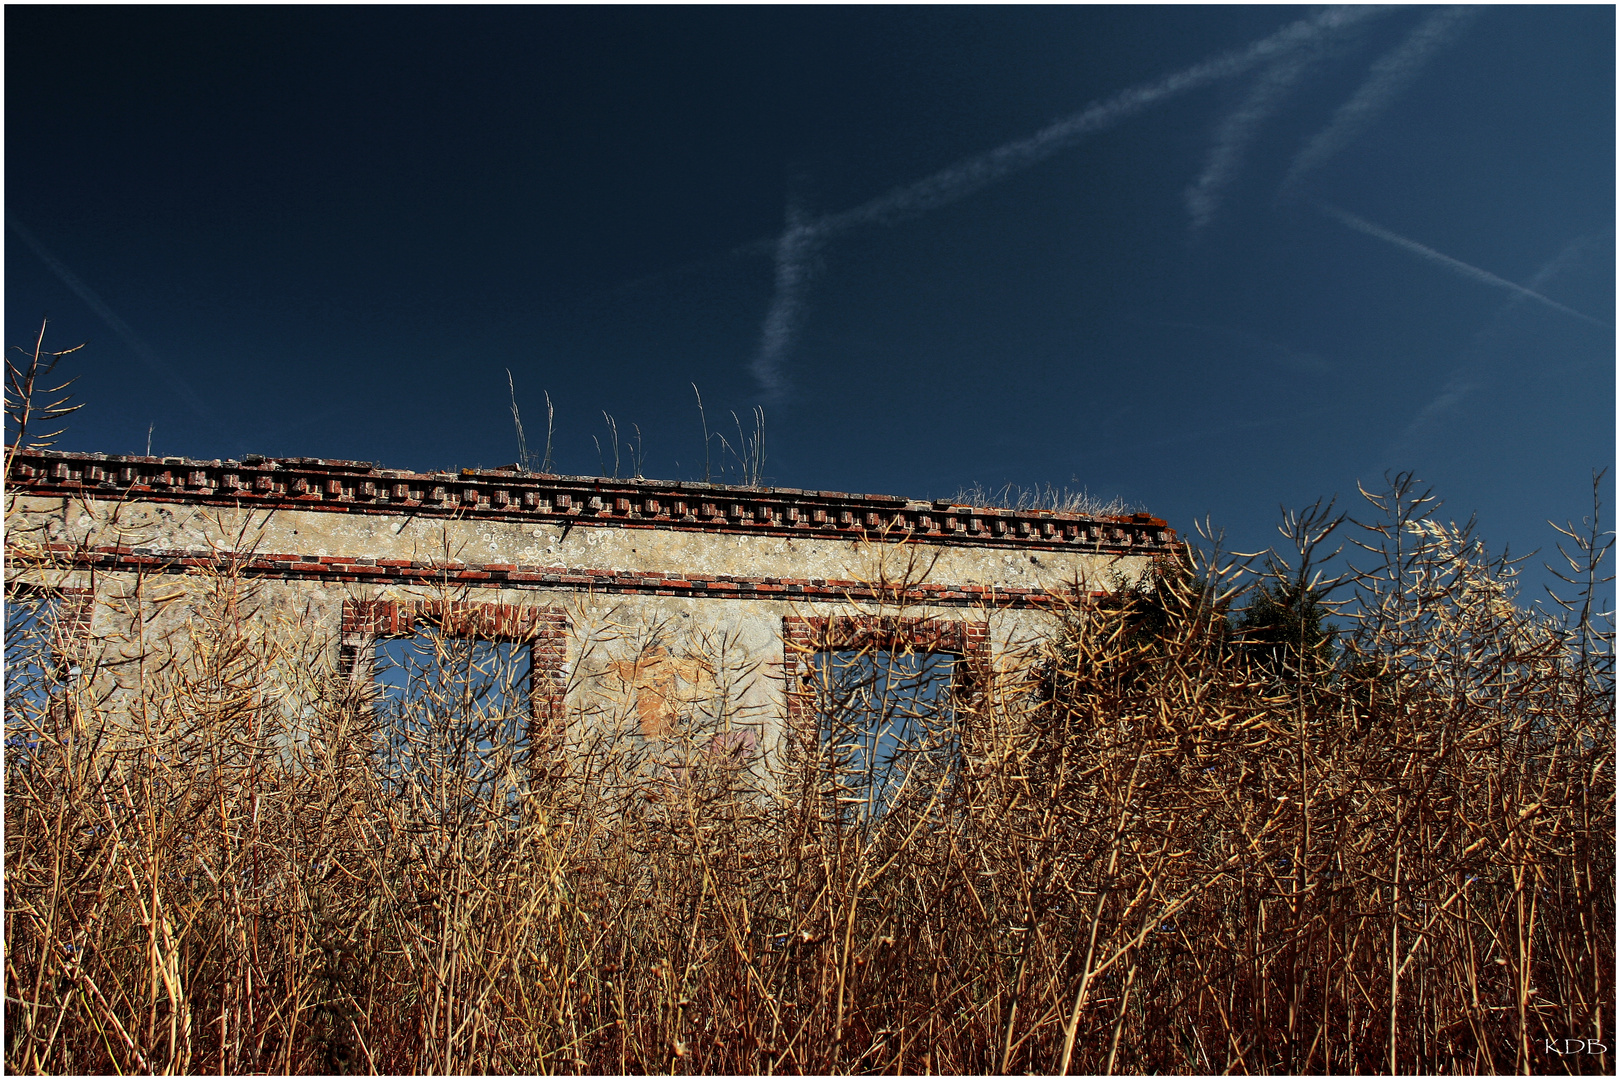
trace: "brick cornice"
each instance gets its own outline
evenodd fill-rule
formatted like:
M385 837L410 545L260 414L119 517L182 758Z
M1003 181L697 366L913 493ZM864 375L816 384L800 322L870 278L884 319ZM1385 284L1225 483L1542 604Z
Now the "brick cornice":
M411 515L778 536L903 540L931 544L1149 555L1169 552L1177 538L1165 521L1146 514L1106 517L1042 510L1017 510L909 500L891 496L780 488L751 488L697 483L562 476L503 470L418 473L380 468L369 463L302 458L215 461L26 450L14 455L6 484L10 494L170 502L263 509L292 509L354 514Z

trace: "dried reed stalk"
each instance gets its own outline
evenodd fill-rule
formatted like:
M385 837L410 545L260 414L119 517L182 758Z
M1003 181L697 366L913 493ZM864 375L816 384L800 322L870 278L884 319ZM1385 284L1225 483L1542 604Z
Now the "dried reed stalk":
M1349 580L1340 653L1257 650L1228 619L1239 561L1176 562L1102 600L1055 597L1051 628L947 693L919 693L915 648L880 636L806 661L793 688L816 702L763 757L727 735L762 721L740 705L750 671L727 639L690 644L715 677L658 740L641 736L631 708L575 709L561 736L524 741L484 707L466 642L437 638L436 675L386 709L365 681L341 678L299 617L237 573L244 540L207 572L135 580L115 602L121 626L71 662L51 627L53 569L19 523L10 540L5 830L6 1066L19 1072L1139 1072L1564 1071L1544 1039L1610 1039L1614 1028L1614 784L1612 631L1600 623L1602 532L1569 530L1583 595L1559 623L1515 605L1512 576L1400 477L1358 534L1375 558ZM882 545L874 593L895 599L924 572L911 545ZM1276 589L1304 574L1330 517L1307 515L1296 564L1269 571ZM893 599L864 606L872 625L918 614ZM871 716L889 717L893 738L871 742Z

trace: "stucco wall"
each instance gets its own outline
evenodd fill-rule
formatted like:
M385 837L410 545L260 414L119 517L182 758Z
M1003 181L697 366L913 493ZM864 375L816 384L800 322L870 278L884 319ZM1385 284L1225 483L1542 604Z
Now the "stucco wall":
M1018 663L1019 645L1040 633L1053 617L1040 602L1048 592L1073 595L1136 579L1166 544L1141 546L1142 529L1164 528L1144 514L1133 520L1139 546L1127 551L1082 550L1096 523L1060 514L1021 527L999 524L1002 543L976 515L996 512L950 508L950 525L925 515L929 505L858 495L815 512L818 531L806 528L811 512L761 508L756 522L752 507L767 499L790 508L796 495L826 497L830 493L746 492L755 501L728 519L692 520L701 493L664 492L662 505L619 498L617 519L564 515L549 503L525 520L522 515L437 510L419 504L365 508L316 505L281 497L273 506L231 500L199 480L195 490L123 491L87 478L113 476L119 460L97 456L95 468L43 459L20 480L14 474L7 506L8 580L95 588L91 638L125 651L181 654L192 647L217 568L235 562L255 593L254 618L265 627L300 636L300 670L287 672L289 683L342 675L359 637L344 634L344 614L381 601L435 601L548 609L566 614L566 644L558 674L566 686L566 713L658 737L692 713L724 700L730 722L751 726L769 747L786 711L783 685L798 660L784 649L784 617L846 615L968 620L986 628L990 664ZM519 506L517 481L483 495L466 488L469 511ZM656 507L666 518L676 496L695 499L682 520L639 518L635 506ZM842 515L875 524L882 507L884 525L834 533L837 505L856 507ZM888 527L894 506L911 508L906 531ZM109 665L104 678L126 680L133 668ZM166 470L164 475L206 478L206 470ZM358 487L328 482L347 501ZM76 485L70 493L52 494L50 485ZM715 499L745 498L717 488Z

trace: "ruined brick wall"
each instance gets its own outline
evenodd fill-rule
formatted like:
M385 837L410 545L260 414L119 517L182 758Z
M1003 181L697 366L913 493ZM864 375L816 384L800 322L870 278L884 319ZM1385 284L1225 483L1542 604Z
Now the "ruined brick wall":
M1053 599L1135 578L1176 542L1165 522L1145 514L1113 518L923 502L887 496L482 471L411 473L358 463L307 459L212 461L43 452L16 455L6 489L8 581L79 590L80 635L111 637L140 607L155 630L181 625L187 614L186 574L226 564L259 583L268 612L311 636L334 675L355 674L354 660L378 641L431 623L448 633L530 643L536 663L536 720L619 711L651 738L669 729L683 710L722 687L761 725L760 738L792 713L804 652L843 647L866 633L897 634L916 647L958 655L965 673L989 670L999 652L1039 628Z

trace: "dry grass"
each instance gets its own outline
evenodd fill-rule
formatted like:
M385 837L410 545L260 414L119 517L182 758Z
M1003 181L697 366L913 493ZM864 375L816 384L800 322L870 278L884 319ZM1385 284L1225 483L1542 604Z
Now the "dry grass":
M903 690L911 658L870 645L813 666L817 707L770 756L749 758L725 734L744 725L725 677L660 741L599 715L509 745L453 682L420 690L406 729L360 684L332 673L321 643L235 572L229 552L210 573L137 582L125 602L124 631L68 668L45 620L32 638L15 616L49 591L10 596L5 824L6 1067L19 1072L1371 1072L1612 1071L1614 1057L1547 1054L1544 1038L1614 1040L1614 699L1612 635L1585 600L1601 595L1600 575L1559 623L1513 604L1512 576L1399 482L1360 533L1376 556L1350 583L1343 656L1263 663L1228 627L1240 563L1212 555L1161 569L1150 588L1062 608L1053 632L1006 655L970 689L944 698ZM880 813L858 782L862 707L850 707L851 682L881 710L910 714ZM150 640L159 610L189 604L179 651ZM1571 530L1578 575L1606 550L1595 527ZM1308 555L1333 521L1311 513L1289 530ZM472 671L445 640L443 671ZM1297 557L1275 573L1309 577ZM874 604L876 618L915 613Z
M1100 517L1125 516L1145 508L1120 497L1105 500L1084 489L1078 491L1048 484L1025 487L1010 483L995 489L977 483L959 487L949 500L953 504L980 507L999 507L1019 510L1042 509Z

